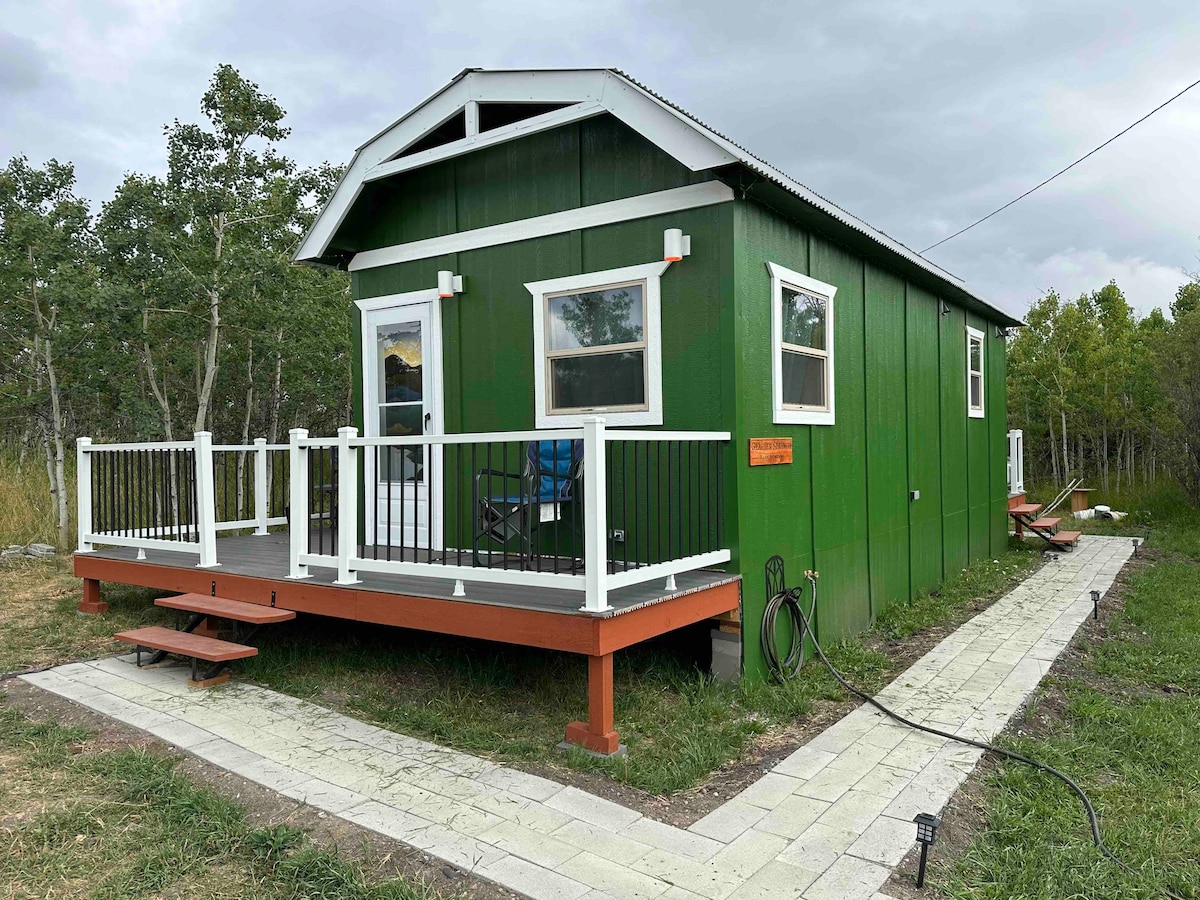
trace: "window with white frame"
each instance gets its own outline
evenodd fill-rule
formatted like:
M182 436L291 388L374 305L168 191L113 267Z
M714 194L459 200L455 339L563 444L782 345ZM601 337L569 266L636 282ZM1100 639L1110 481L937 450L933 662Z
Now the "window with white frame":
M985 414L984 399L984 333L968 326L966 330L967 370L967 393L968 415L973 418L983 418Z
M659 327L659 281L668 264L660 262L526 284L533 298L535 374L535 415L537 427L578 425L586 415L603 415L609 425L662 425L660 332Z
M837 288L773 263L767 263L771 278L772 302L772 352L773 420L776 424L810 424L831 425L835 423L834 382L833 302Z

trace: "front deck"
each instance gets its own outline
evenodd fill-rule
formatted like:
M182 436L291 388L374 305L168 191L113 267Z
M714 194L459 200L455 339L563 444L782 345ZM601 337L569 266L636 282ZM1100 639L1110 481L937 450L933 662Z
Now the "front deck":
M717 437L626 432L606 438L601 427L579 435L584 458L598 463L579 467L574 495L555 486L552 499L536 500L539 472L514 493L490 490L464 463L463 446L545 440L545 433L424 438L423 457L448 463L420 484L438 505L419 531L391 528L391 506L368 503L366 526L338 528L338 523L358 522L358 496L365 477L339 479L337 472L361 472L358 456L389 445L408 449L414 439L358 439L346 428L336 441L294 433L288 446L212 447L208 435L177 445L80 445L80 549L74 557L75 572L85 583L81 612L103 612L99 583L106 581L253 603L280 609L581 654L589 663L589 719L567 727L567 741L607 755L620 748L613 718L613 653L635 643L739 609L741 576L723 570L731 556L721 545L721 467ZM233 491L212 453L253 455L249 488ZM337 469L312 477L330 449L342 454ZM286 452L289 461L272 480L272 455ZM254 514L240 506L243 493L253 496ZM358 541L365 534L382 536L384 543ZM540 519L544 535L531 530Z

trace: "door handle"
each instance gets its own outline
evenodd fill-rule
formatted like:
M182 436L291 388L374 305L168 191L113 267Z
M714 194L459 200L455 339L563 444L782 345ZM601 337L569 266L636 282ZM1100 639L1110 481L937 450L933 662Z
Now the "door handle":
M432 417L432 414L429 412L425 412L423 422L426 432L427 430Z

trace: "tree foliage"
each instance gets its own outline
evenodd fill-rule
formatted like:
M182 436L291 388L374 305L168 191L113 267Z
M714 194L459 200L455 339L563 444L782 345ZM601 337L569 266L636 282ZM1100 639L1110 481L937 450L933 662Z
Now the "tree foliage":
M1062 484L1077 476L1096 481L1101 488L1116 489L1149 483L1164 475L1176 477L1200 502L1200 383L1200 351L1196 347L1200 283L1183 284L1171 305L1174 321L1157 309L1139 320L1116 283L1112 283L1068 302L1051 290L1031 306L1026 317L1027 327L1019 330L1010 344L1008 356L1009 425L1025 432L1027 481Z
M52 160L40 169L18 156L0 174L0 438L21 448L22 458L41 445L53 485L55 456L68 456L74 437L87 434L98 440L171 439L208 429L223 443L262 436L274 441L293 425L328 432L349 419L348 278L341 272L291 265L291 255L340 173L328 165L302 170L280 150L289 133L279 103L228 65L219 66L201 100L202 122L172 122L165 131L166 174L129 173L97 213L74 193L74 167Z

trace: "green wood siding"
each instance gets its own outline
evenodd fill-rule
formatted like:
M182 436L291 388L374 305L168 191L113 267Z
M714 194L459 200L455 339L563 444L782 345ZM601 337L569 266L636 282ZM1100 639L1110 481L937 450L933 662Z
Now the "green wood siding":
M946 576L960 572L969 562L967 475L967 444L965 315L962 309L950 304L948 313L940 316L939 329L942 459L942 501L943 569Z
M868 264L865 270L866 298L866 404L869 541L872 611L876 617L892 604L909 596L908 495L907 431L905 317L905 286L903 281L889 273Z
M991 488L989 437L989 416L992 412L985 399L985 418L967 418L967 471L968 537L969 557L971 561L989 556L991 552L991 515L989 507ZM970 327L986 332L989 323L973 315L968 315L966 321ZM989 365L991 347L985 342L985 374ZM965 359L966 334L961 332L959 339ZM960 379L964 381L965 393L965 360Z
M812 428L813 518L816 569L821 573L822 626L834 635L858 633L871 625L868 549L866 408L864 373L864 305L862 261L843 249L816 236L810 236L810 276L839 287L834 299L835 397L837 426Z
M911 591L932 590L943 578L941 470L941 417L939 335L940 303L935 296L910 285L907 291L906 317L908 480L910 489L920 491L920 498L909 503L909 548Z

